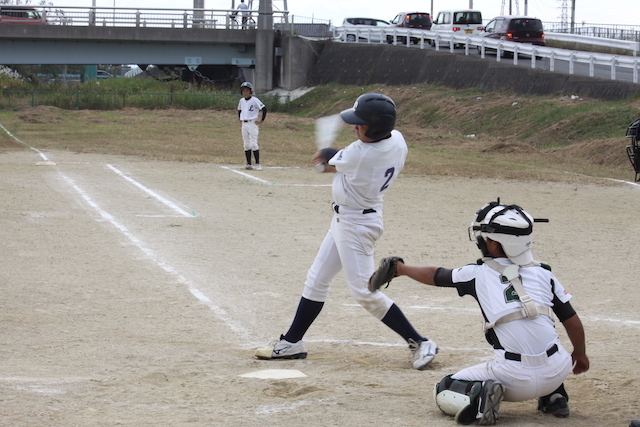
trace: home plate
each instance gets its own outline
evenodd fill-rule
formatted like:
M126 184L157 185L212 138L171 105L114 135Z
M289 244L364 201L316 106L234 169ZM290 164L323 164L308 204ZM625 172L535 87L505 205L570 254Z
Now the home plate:
M298 370L269 369L265 370L257 371L240 375L240 377L250 378L271 379L277 379L300 378L308 376Z

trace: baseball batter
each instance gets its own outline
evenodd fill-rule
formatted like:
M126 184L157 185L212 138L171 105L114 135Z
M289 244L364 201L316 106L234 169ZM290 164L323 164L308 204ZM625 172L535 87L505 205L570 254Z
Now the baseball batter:
M519 207L492 202L478 211L470 229L470 238L473 233L484 258L477 263L452 270L440 267L419 267L405 265L400 258L396 265L396 275L404 275L428 285L456 288L460 296L470 295L476 299L483 314L486 339L493 347L495 354L494 360L467 368L443 378L435 387L436 404L444 412L453 416L461 424L470 424L476 421L481 425L490 425L496 422L501 401L521 401L538 398L538 409L559 417L569 416L568 396L563 383L570 371L578 374L589 370L589 360L586 354L584 330L581 321L569 301L571 296L551 271L550 267L534 260L530 249L532 244L533 218ZM573 346L573 351L570 355L561 343L554 325L554 313L563 325Z
M262 170L260 162L260 155L258 141L259 129L259 125L263 123L267 114L267 108L257 97L253 96L253 85L249 82L245 82L240 85L241 98L238 105L238 117L241 123L242 129L242 135L246 160L246 169ZM252 152L255 159L255 168L252 164ZM258 117L261 111L261 118Z
M345 123L354 124L358 140L341 150L327 149L317 152L312 160L315 164L326 163L325 172L335 173L332 186L333 204L333 216L329 230L307 275L304 289L290 329L269 347L258 349L255 354L260 359L291 359L304 358L308 355L302 338L322 309L334 277L343 269L351 294L358 303L406 340L413 353L413 369L424 369L435 356L437 349L436 344L419 334L408 321L398 306L382 292L371 292L368 288L368 280L374 269L374 245L383 233L383 195L393 183L404 166L408 150L402 134L394 129L396 118L396 106L390 97L376 93L368 93L359 97L352 108L344 111L340 114Z

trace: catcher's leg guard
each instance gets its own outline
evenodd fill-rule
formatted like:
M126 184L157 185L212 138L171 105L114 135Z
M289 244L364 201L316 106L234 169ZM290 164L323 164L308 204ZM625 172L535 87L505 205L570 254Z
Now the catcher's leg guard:
M434 386L434 396L437 405L444 413L454 416L457 423L465 425L471 424L477 421L481 425L490 425L495 424L500 404L503 394L503 387L499 382L488 380L483 382L475 381L472 382L452 379L449 374Z

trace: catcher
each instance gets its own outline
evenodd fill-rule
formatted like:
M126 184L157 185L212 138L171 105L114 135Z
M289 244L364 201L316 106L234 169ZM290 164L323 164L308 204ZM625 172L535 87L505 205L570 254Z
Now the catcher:
M534 260L531 250L533 225L534 219L517 205L502 205L499 201L487 204L477 212L469 231L470 238L474 237L483 257L478 263L453 270L441 267L406 266L400 257L383 258L378 270L371 277L369 285L372 290L378 289L396 277L405 275L417 281L430 285L456 288L460 296L471 295L476 299L482 312L485 337L494 349L495 357L489 361L446 376L435 386L434 394L437 406L446 414L453 415L459 424L493 425L497 421L500 401L522 401L538 398L538 409L558 417L569 416L568 395L563 384L571 369L575 375L589 370L589 360L586 354L584 330L581 321L569 301L571 297L551 271L549 266ZM573 351L570 355L562 345L554 326L554 313L563 325L573 346Z

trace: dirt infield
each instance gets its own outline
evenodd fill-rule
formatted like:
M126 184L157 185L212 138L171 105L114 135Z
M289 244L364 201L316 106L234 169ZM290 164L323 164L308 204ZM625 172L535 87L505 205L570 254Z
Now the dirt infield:
M482 335L479 310L472 298L459 298L454 290L430 288L400 277L386 290L420 331L440 344L440 353L428 371L410 370L409 353L403 341L351 300L341 274L335 282L328 303L306 337L309 358L297 361L259 361L252 357L254 349L278 337L290 325L305 276L330 221L330 176L313 173L312 168L266 168L262 172L245 171L237 165L147 161L132 157L46 152L47 165L37 152L27 150L0 154L1 321L0 372L0 426L188 426L337 425L451 426L455 423L434 405L432 387L443 376L492 356ZM550 223L536 225L535 257L550 263L559 279L574 296L572 302L585 324L591 371L567 380L572 415L563 421L535 410L535 401L502 404L500 426L627 426L630 418L640 418L640 354L638 350L640 292L638 288L640 187L626 183L583 184L401 176L385 198L385 233L376 248L376 259L396 253L411 263L454 267L472 262L479 256L466 231L476 209L499 196L506 202L519 204L534 216L550 218ZM297 370L306 376L288 379L247 378L240 375L268 369ZM571 348L560 325L563 342Z

